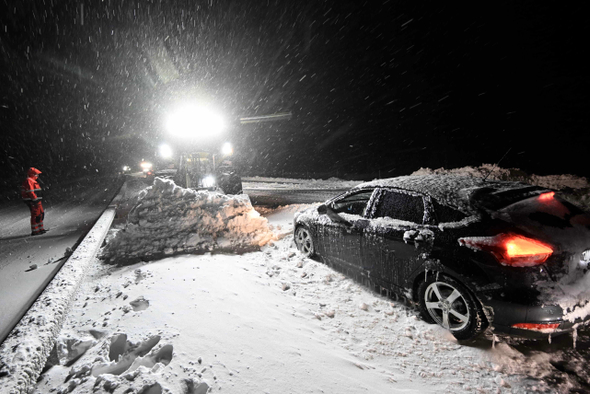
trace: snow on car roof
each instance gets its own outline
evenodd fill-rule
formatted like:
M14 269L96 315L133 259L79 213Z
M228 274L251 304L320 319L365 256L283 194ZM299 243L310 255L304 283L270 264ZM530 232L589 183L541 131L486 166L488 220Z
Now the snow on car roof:
M425 194L430 196L442 203L456 208L468 213L473 213L477 210L474 206L473 197L477 195L479 201L479 197L483 194L488 195L502 193L514 190L529 188L533 188L538 191L542 189L524 183L508 181L486 180L479 178L465 176L447 175L414 175L383 179L367 182L357 185L355 189L375 187L389 187L402 189Z

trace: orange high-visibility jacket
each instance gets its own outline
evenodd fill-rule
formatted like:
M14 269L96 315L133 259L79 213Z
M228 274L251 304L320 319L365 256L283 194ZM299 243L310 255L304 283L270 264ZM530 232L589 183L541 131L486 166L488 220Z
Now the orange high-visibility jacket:
M37 169L32 167L28 171L28 176L21 186L21 197L25 202L29 201L36 202L41 201L42 197L38 196L39 192L41 191L41 187L37 181L36 176L42 172Z

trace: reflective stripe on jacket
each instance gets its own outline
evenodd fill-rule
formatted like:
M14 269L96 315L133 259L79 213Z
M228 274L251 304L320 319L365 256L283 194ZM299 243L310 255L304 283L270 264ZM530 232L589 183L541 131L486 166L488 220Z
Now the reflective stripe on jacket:
M21 196L24 201L31 201L35 202L39 201L43 198L37 195L41 192L41 188L39 184L35 178L28 177L21 186Z

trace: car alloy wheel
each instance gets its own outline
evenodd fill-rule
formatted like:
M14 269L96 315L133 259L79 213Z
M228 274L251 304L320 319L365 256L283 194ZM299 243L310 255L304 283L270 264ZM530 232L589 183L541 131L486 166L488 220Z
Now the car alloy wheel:
M305 257L313 257L315 254L315 250L313 240L310 232L308 228L303 226L301 226L296 229L295 234L295 242L298 249Z
M485 330L487 326L487 321L478 302L466 288L457 281L442 275L430 275L421 285L419 289L420 303L422 313L426 321L436 323L448 330L459 340L467 340L475 337Z

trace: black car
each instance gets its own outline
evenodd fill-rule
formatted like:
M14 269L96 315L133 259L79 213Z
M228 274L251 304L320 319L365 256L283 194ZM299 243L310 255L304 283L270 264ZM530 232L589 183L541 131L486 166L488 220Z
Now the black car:
M298 249L307 257L318 256L322 261L386 293L401 294L419 306L423 320L446 327L458 340L472 339L489 328L494 332L525 337L543 337L568 332L587 320L590 312L590 274L586 275L590 258L590 215L557 195L554 191L526 184L457 176L429 175L400 177L364 183L320 205L295 214L294 238Z

